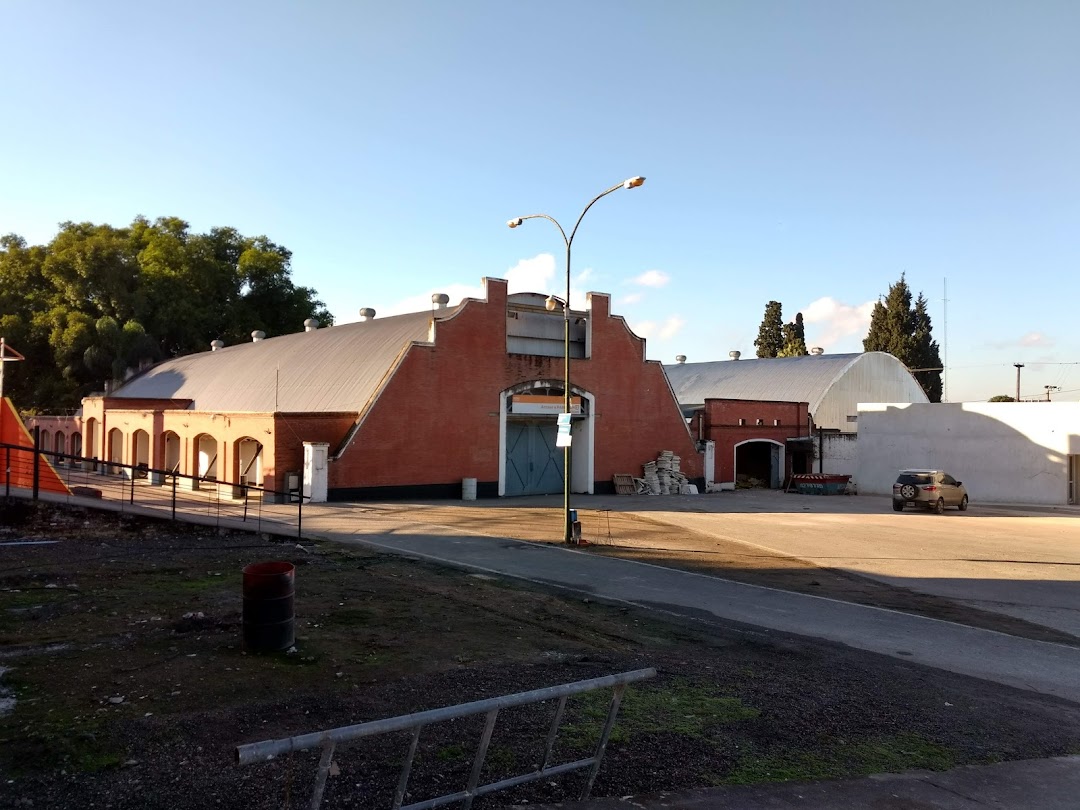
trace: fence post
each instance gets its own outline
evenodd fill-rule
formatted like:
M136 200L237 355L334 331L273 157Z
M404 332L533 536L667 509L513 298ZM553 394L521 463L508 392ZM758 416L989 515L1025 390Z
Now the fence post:
M134 505L134 495L135 483L136 467L132 466L130 469L130 486L129 505Z
M176 499L177 489L178 473L174 470L172 474L171 501L171 512L172 520L176 521Z
M33 458L33 469L32 500L37 501L39 497L40 469L40 426L35 425L33 436L34 451Z
M302 520L303 492L302 488L298 495L298 540L302 540Z
M10 447L5 447L5 497L10 499L10 477L11 463L10 459L11 449Z

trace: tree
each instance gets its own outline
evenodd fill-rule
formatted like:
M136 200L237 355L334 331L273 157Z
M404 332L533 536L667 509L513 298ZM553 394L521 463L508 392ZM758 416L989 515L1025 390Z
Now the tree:
M800 311L793 322L783 325L783 347L777 357L790 357L805 356L809 354L806 346L804 325L802 313Z
M84 395L102 390L107 379L119 380L149 361L207 350L211 341L220 337L228 343L245 342L256 328L272 336L301 330L307 317L332 326L333 318L311 288L296 286L290 277L292 253L263 236L247 237L231 228L215 228L205 234L191 233L187 222L171 216L151 221L139 216L128 227L65 222L48 245L30 246L18 235L0 237L0 333L27 358L26 373L14 375L8 390L22 409L75 408Z
M1015 398L1009 395L995 395L989 399L989 402L1016 402Z
M874 305L867 337L863 341L864 351L882 351L893 355L911 371L931 402L940 402L942 394L942 366L938 343L932 338L932 326L925 297L920 293L913 307L911 293L903 273L900 279L890 286L884 301L880 300Z
M784 346L784 340L781 302L769 301L765 309L763 320L759 328L759 334L754 344L757 348L757 358L776 358Z

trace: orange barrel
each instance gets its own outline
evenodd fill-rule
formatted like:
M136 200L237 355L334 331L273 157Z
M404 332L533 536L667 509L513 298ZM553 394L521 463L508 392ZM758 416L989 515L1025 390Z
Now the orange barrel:
M281 561L270 561L250 564L243 569L243 648L255 652L269 652L287 649L294 645L294 592L295 568L292 563Z

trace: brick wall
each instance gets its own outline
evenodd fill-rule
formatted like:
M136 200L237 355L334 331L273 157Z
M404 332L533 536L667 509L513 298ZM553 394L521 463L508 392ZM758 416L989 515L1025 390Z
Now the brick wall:
M692 428L695 435L715 442L716 456L715 480L719 482L733 481L735 477L735 447L742 442L754 440L769 440L785 444L787 439L808 435L808 403L800 403L752 400L708 399L700 416L692 421ZM785 474L790 472L790 458L788 458Z

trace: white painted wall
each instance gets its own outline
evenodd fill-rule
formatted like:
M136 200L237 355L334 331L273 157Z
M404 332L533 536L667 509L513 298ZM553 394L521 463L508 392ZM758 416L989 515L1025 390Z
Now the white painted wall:
M824 433L821 440L822 458L821 471L827 474L843 474L857 476L858 454L858 434L845 433L837 434ZM820 465L814 464L813 472L817 472Z
M860 493L889 494L897 472L901 468L942 468L964 483L973 501L1063 505L1069 500L1069 455L1080 455L1080 403L1002 403L974 402L925 404L859 404L858 480Z

